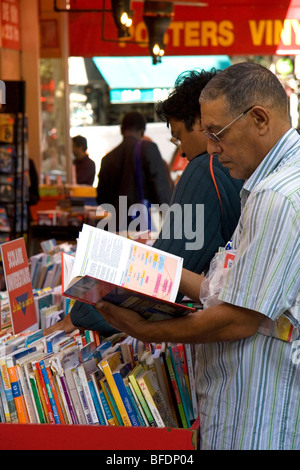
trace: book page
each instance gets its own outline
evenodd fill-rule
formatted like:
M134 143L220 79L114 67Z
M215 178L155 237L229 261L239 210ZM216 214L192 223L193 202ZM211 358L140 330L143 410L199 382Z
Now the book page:
M78 240L75 260L71 277L88 275L94 278L99 279L143 293L174 302L176 298L182 271L182 258L161 251L146 245L103 230L98 228L89 226L84 224Z
M62 274L62 292L64 292L67 288L71 280L73 279L72 272L75 260L75 256L62 252L61 254Z

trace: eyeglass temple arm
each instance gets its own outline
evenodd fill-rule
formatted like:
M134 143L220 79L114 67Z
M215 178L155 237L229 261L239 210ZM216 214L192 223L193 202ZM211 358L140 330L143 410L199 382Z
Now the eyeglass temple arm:
M217 136L225 130L235 122L250 111L254 106L253 104L251 107L250 107L245 111L238 116L226 126L217 133L215 135Z

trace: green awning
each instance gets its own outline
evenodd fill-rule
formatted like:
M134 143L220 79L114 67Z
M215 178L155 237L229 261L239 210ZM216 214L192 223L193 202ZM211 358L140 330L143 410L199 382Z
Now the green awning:
M151 102L159 100L161 90L170 90L174 85L176 79L182 72L194 69L203 70L201 69L209 70L213 68L220 69L224 69L232 64L228 56L223 55L221 56L167 56L163 58L161 63L153 66L151 57L94 57L93 61L109 87L111 92L111 102Z

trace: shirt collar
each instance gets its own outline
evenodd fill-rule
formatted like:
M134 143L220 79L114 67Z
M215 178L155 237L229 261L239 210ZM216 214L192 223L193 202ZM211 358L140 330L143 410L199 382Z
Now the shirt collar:
M294 154L295 146L299 147L300 152L300 137L298 133L294 128L290 128L278 141L275 145L265 157L250 177L245 183L241 191L241 198L245 195L250 193L257 184L270 174L282 163L290 158L290 156Z

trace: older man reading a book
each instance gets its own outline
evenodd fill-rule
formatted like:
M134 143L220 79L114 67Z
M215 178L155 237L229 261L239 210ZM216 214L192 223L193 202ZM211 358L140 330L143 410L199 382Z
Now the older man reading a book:
M215 304L181 318L150 323L132 311L104 302L98 304L99 311L113 327L146 342L182 342L195 344L197 387L200 415L200 449L232 449L279 450L300 448L300 368L299 359L300 339L299 335L300 317L299 305L300 275L300 137L290 124L286 92L274 74L266 68L254 63L238 63L216 74L205 87L200 97L202 127L207 138L208 153L218 155L220 162L229 169L232 176L245 180L242 192L242 214L232 239L233 263L225 275ZM183 270L180 291L192 298L198 299L203 276Z

